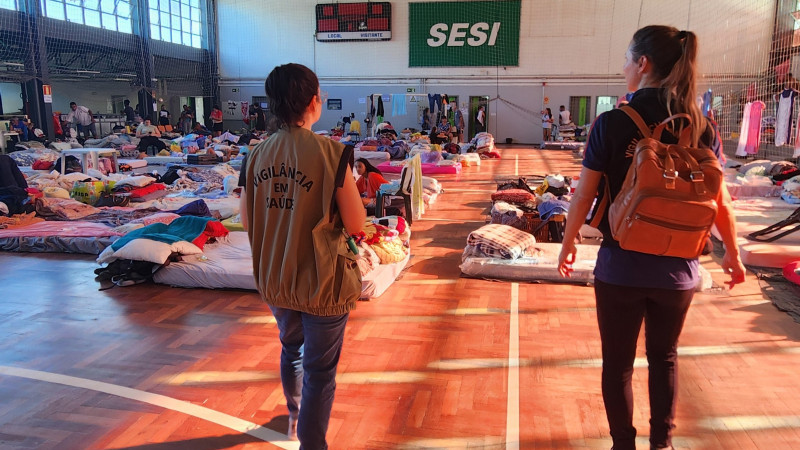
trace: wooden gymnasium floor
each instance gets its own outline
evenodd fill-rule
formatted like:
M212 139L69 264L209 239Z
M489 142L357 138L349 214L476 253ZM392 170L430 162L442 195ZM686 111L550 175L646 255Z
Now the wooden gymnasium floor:
M600 350L591 288L562 284L521 284L461 278L458 266L468 232L480 226L496 179L521 174L556 172L578 174L579 164L569 151L545 150L516 146L500 149L504 158L466 169L460 177L441 177L446 191L412 230L413 255L408 269L381 299L360 303L348 326L328 438L333 449L487 448L608 449L610 445L600 391ZM268 310L253 292L179 289L147 284L99 292L92 272L96 265L90 256L0 254L2 293L0 304L0 448L71 449L245 449L294 448L281 440L288 421L278 375L279 342ZM682 336L675 446L680 449L800 449L800 326L764 298L753 276L733 291L697 295ZM640 448L647 448L646 369L639 358L634 380ZM703 260L717 280L722 276L711 261Z

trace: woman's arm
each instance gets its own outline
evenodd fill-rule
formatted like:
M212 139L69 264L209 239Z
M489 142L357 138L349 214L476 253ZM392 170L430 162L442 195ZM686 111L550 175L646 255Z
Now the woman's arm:
M366 211L364 207L353 177L348 175L344 177L343 187L336 189L335 197L338 209L341 215L345 230L350 234L356 234L363 230L366 219Z
M239 205L240 213L240 221L245 231L248 231L248 225L247 206L247 202L245 190L245 186L242 186L241 189Z
M577 249L575 245L575 240L589 212L597 193L597 189L602 176L602 172L592 170L585 167L581 171L580 178L580 182L575 192L570 201L570 205L567 216L567 220L563 237L562 247L558 260L558 269L560 274L565 277L569 277L572 270L571 266L575 261Z
M729 274L731 278L727 283L730 288L745 281L745 273L746 271L740 258L735 225L735 216L731 202L730 195L723 180L718 198L718 212L715 221L715 225L722 239L725 249L725 253L720 264L726 274Z

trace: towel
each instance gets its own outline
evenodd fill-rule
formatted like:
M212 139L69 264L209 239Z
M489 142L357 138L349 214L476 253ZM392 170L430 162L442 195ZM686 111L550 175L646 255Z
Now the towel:
M392 94L391 98L392 106L392 116L403 116L407 114L406 105L406 99L405 95L401 94Z

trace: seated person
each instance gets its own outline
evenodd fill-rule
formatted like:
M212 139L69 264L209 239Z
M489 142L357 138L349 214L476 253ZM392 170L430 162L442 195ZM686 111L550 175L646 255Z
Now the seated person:
M196 123L192 130L192 133L199 135L206 136L211 136L212 132L206 127L202 124L198 122L199 123Z
M9 124L10 130L18 133L18 137L17 141L21 141L23 142L28 141L29 137L28 136L28 128L24 121L16 117L11 119Z
M450 142L456 133L455 127L451 126L446 116L441 116L440 122L437 126L439 138L444 140L444 143Z
M159 138L161 134L157 127L151 123L151 120L147 117L142 124L137 127L136 132L136 137L140 138L140 142L136 149L139 151L138 159L144 159L147 155L147 149L152 146L157 148L156 153L167 148L165 144Z
M360 158L355 161L355 167L356 171L360 176L356 181L356 185L362 197L362 201L365 207L374 206L376 197L381 185L389 182L383 177L381 172L368 161L364 158Z
M435 126L433 127L432 127L429 135L429 139L431 144L437 144L441 145L447 142L446 140L441 137L437 127Z

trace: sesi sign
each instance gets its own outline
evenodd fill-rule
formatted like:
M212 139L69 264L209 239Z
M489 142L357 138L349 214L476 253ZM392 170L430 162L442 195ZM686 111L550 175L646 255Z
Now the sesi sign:
M409 67L486 66L517 66L519 62L520 0L499 0L491 1L409 3Z
M484 22L480 22L471 26L467 23L454 23L450 28L449 39L448 36L448 24L441 23L433 25L430 30L430 35L433 37L426 40L429 47L438 47L447 43L447 46L453 47L464 46L466 42L469 46L480 46L485 44L489 46L495 46L501 22L494 22L489 33L489 24Z

